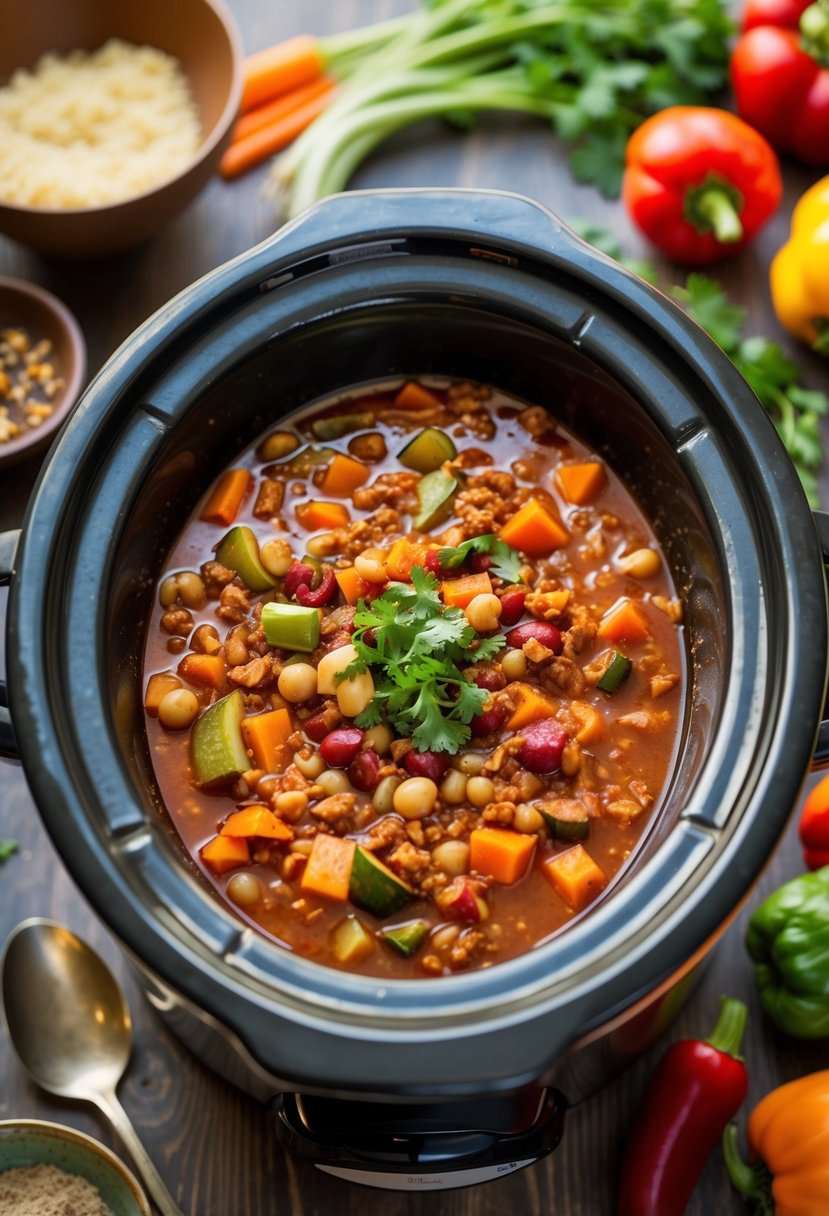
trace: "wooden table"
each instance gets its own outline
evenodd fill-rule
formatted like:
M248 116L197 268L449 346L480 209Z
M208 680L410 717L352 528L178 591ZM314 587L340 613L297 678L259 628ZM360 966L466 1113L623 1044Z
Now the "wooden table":
M119 1095L180 1206L193 1216L324 1216L375 1210L396 1216L505 1216L512 1213L567 1216L612 1216L622 1139L661 1047L644 1058L596 1098L570 1114L562 1144L552 1157L514 1176L468 1191L416 1196L365 1192L287 1159L275 1143L269 1112L220 1080L173 1039L146 1002L116 943L76 890L47 839L19 766L0 760L0 837L15 837L21 850L0 869L0 942L23 917L42 914L65 922L99 949L125 984L135 1023L135 1051ZM263 168L231 184L213 181L191 208L148 246L108 262L77 264L49 261L0 238L0 273L22 277L55 291L76 314L87 337L92 374L140 322L190 281L267 236L276 224L270 207L260 196ZM620 205L572 182L561 147L542 123L501 118L483 122L467 136L433 123L404 135L361 170L354 186L464 185L510 189L535 197L566 218L589 217L614 230L631 253L644 253ZM714 1022L721 992L743 997L751 1010L745 1052L752 1073L750 1103L781 1082L827 1065L827 1046L800 1044L776 1034L761 1014L743 941L746 918L766 893L802 869L793 824L752 897L717 949L702 982L668 1037L706 1034ZM326 34L410 9L409 0L306 0L300 7L256 0L232 0L249 51L303 30ZM785 239L792 202L815 176L787 164L785 205L757 243L716 273L734 297L748 308L753 331L784 340L770 310L766 275L770 255ZM0 1037L0 1114L1 1118L35 1116L65 1122L120 1147L92 1108L51 1099L26 1079L5 1037ZM711 1157L688 1210L689 1216L730 1216L744 1210L730 1189L718 1152ZM19 525L38 469L30 464L0 473L0 529ZM829 388L826 366L797 352L812 386ZM666 281L682 281L681 271L664 263Z

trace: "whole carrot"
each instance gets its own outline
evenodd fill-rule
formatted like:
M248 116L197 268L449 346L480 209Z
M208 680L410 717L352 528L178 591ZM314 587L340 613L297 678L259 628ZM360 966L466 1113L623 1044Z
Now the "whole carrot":
M227 179L239 176L268 156L282 149L292 142L329 104L335 88L333 81L326 80L326 87L315 91L302 103L297 104L297 94L305 91L299 90L271 103L271 116L268 124L252 130L241 138L235 138L223 155L219 167L221 175ZM258 110L248 117L258 115Z
M231 135L231 144L236 143L275 124L282 119L293 109L297 109L320 96L330 92L335 83L331 77L322 74L316 79L266 103L239 117L234 126Z
M309 35L299 35L250 55L244 62L241 110L245 113L274 98L290 92L316 79L323 73L324 58L317 39Z

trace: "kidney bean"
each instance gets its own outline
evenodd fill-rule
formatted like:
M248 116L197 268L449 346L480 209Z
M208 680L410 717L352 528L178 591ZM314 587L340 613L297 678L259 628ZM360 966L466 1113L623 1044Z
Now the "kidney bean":
M441 565L439 557L439 550L429 550L426 555L423 564L424 568L429 572L440 578L446 575L446 572Z
M547 774L557 771L560 767L562 754L569 737L563 726L555 719L551 717L526 725L519 732L524 742L517 754L518 762L531 772Z
M499 668L493 666L476 668L470 672L473 682L479 687L491 692L497 691L504 688L507 682L502 672Z
M463 920L475 923L480 921L481 915L478 903L472 890L464 879L460 878L453 881L440 898L439 905L445 914L457 920Z
M337 590L337 582L333 571L329 569L323 575L317 590L311 590L310 584L303 583L298 586L295 592L295 597L298 603L303 606L322 607L330 602Z
M285 573L283 583L285 594L290 597L294 597L298 589L303 584L310 588L315 574L314 568L306 563L294 561Z
M403 761L406 769L411 775L429 778L436 783L440 782L449 768L449 758L444 754L427 751L412 750L406 754Z
M468 559L468 566L471 572L476 573L482 573L487 571L492 565L492 559L489 554L481 553L471 553Z
M492 734L501 729L506 719L506 712L504 708L496 705L473 717L469 723L472 736L481 737Z
M549 649L555 654L560 654L563 647L563 639L560 631L552 622L542 621L531 621L513 628L506 636L507 645L512 648L521 648L527 641L534 639Z
M516 624L524 613L525 598L527 593L525 589L517 587L510 587L501 595L501 612L500 623L502 627L508 627Z
M352 784L356 789L366 792L372 792L379 783L379 771L381 767L381 761L376 751L372 749L367 749L358 753L348 768L348 775Z
M302 725L305 732L314 742L320 743L336 726L336 721L341 719L338 714L333 721L329 711L324 710L307 719Z
M361 748L365 732L355 727L346 727L332 730L321 741L319 751L323 759L329 767L340 768L347 768L355 758Z

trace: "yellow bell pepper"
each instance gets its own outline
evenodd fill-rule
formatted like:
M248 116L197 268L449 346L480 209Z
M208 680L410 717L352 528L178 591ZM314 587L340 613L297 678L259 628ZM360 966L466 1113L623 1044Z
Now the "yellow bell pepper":
M757 1212L777 1216L825 1216L829 1211L829 1070L822 1070L783 1085L766 1095L754 1108L747 1122L747 1137L751 1155L759 1159L752 1167L742 1161L738 1153L736 1124L729 1124L723 1139L723 1149L727 1168L734 1187L753 1203Z
M793 210L790 238L774 257L770 269L770 287L773 306L779 321L788 332L809 344L820 353L829 355L829 175L808 188Z

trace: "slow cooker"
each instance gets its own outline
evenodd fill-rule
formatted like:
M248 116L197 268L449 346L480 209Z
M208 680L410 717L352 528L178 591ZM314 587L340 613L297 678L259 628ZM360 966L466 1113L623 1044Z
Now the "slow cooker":
M183 1039L223 1075L274 1106L279 1137L289 1149L344 1177L387 1187L457 1186L510 1172L555 1147L566 1107L584 1099L662 1031L699 963L744 900L782 832L812 757L823 705L827 647L826 594L818 529L791 464L768 418L729 360L671 301L581 241L541 205L507 193L416 189L335 196L177 296L125 342L91 384L44 465L20 536L2 538L0 562L9 581L7 677L14 737L43 820L75 881L139 967L152 1002ZM294 955L243 925L203 886L162 810L142 726L141 659L147 618L165 553L209 480L265 428L310 400L364 382L431 374L482 381L549 408L621 473L653 522L686 604L687 696L673 775L648 834L604 898L584 918L521 958L465 976L386 983L325 968ZM4 750L15 746L5 710Z

